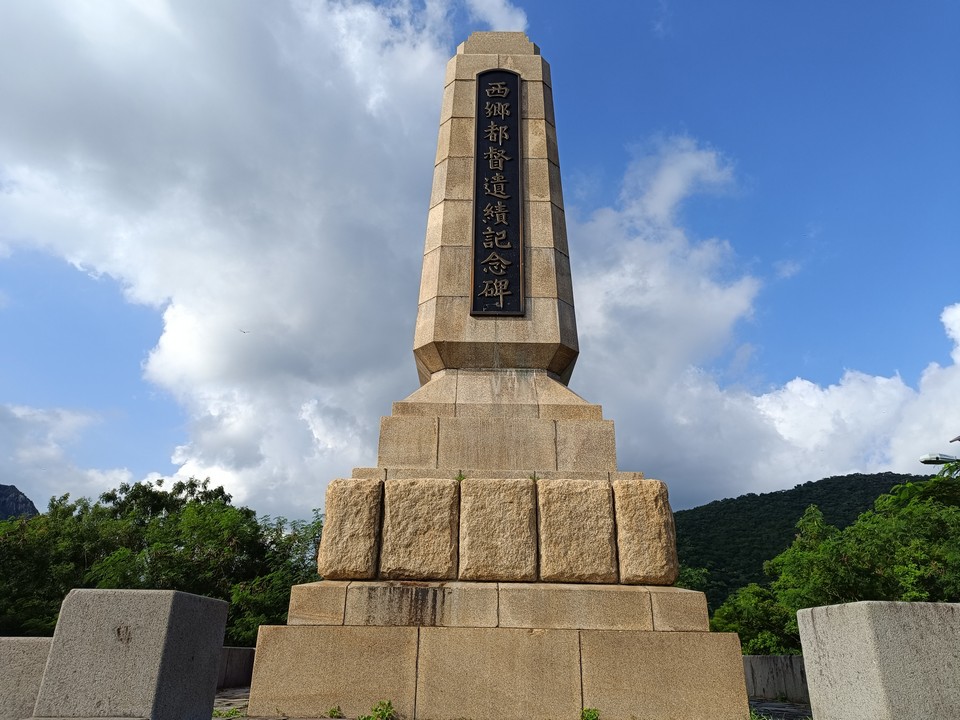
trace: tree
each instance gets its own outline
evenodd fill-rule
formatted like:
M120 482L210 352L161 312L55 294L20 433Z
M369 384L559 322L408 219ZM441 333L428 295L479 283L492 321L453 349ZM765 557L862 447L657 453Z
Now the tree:
M798 533L792 545L764 566L772 580L768 588L753 583L734 594L714 613L713 629L739 631L745 652L771 648L779 652L801 652L796 624L796 610L817 606L867 600L954 602L960 601L960 463L945 466L941 473L928 481L899 485L875 501L873 509L860 515L856 522L841 531L825 522L822 513L814 506L809 507L797 524Z
M84 498L72 502L68 495L52 499L45 514L0 522L0 567L5 568L5 582L0 585L0 635L51 635L63 597L73 588L173 589L233 601L227 627L227 643L253 645L258 624L285 622L290 585L318 579L314 563L323 521L315 510L312 523L257 517L253 509L232 506L230 495L221 487L211 488L208 480L189 479L163 489L163 482L126 484L103 494L95 504Z

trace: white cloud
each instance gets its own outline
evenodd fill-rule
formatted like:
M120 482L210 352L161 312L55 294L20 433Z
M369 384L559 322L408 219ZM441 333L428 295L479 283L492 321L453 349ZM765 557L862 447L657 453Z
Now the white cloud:
M778 279L788 279L797 275L802 269L803 265L798 261L790 259L781 260L774 263L774 270L775 274Z
M522 9L515 6L508 0L466 0L466 4L469 9L471 18L486 24L490 30L499 31L525 31L527 27L527 18L525 13Z
M48 6L8 17L32 43L0 48L0 62L31 70L0 77L0 94L19 111L0 116L0 154L5 192L0 195L0 234L10 247L40 247L90 272L110 274L121 282L129 299L162 309L165 329L143 368L147 379L172 393L188 413L190 441L172 452L183 474L207 475L265 511L305 515L322 501L324 483L355 465L374 463L378 416L389 412L389 401L417 387L410 347L443 71L448 56L446 14L435 2L418 11L404 3L382 6L365 2L290 4L231 3L227 14L208 4L155 2L112 11L94 3Z
M836 385L822 387L800 377L758 395L735 385L726 387L703 368L729 353L731 369L743 371L753 348L736 343L738 325L749 321L762 292L758 279L729 270L737 264L731 245L719 239L691 239L676 218L684 201L697 192L721 190L734 182L732 169L720 154L685 137L662 139L637 158L627 172L619 207L598 210L583 222L568 218L582 354L572 384L586 399L604 404L606 416L616 420L619 466L667 480L676 505L683 507L749 491L763 492L830 475L861 471L924 472L916 460L934 444L960 432L960 413L944 399L960 394L960 366L929 366L916 391L897 377L885 378L848 370ZM942 319L949 336L960 346L960 304L945 309Z

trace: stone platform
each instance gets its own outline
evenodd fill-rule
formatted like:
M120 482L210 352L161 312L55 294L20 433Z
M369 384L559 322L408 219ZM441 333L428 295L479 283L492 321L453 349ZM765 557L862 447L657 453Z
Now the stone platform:
M587 585L550 583L448 583L325 581L293 587L288 626L261 626L248 714L252 717L320 718L337 705L349 718L366 713L379 700L390 700L402 718L536 720L578 717L582 707L598 708L603 720L629 720L633 718L743 720L749 715L737 635L707 632L707 606L702 593L661 586Z

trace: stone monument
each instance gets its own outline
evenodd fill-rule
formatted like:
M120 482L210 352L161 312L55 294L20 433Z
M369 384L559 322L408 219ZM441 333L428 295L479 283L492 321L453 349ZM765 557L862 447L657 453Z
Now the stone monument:
M705 596L673 587L677 572L673 517L664 483L617 469L613 421L566 387L579 351L566 235L549 65L523 33L473 33L447 65L413 352L422 385L381 420L377 468L355 468L352 478L331 481L326 496L326 521L318 561L322 582L293 587L287 626L262 626L259 634L249 709L250 716L320 717L337 706L348 716L361 715L379 700L390 700L402 718L576 719L583 708L597 708L604 720L635 718L747 718L748 713L739 641L734 634L709 633Z

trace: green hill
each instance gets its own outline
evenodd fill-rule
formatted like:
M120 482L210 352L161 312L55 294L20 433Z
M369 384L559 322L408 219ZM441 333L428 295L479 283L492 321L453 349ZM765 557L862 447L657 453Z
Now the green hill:
M898 484L927 480L928 476L883 473L870 475L858 474L827 478L798 485L792 489L760 494L751 493L737 498L715 501L705 505L675 513L678 552L681 565L690 568L706 568L710 574L705 590L711 609L717 608L730 593L752 582L766 582L762 564L786 549L794 539L796 523L809 505L816 504L823 513L827 522L838 527L849 525L864 511L871 508L875 499Z

